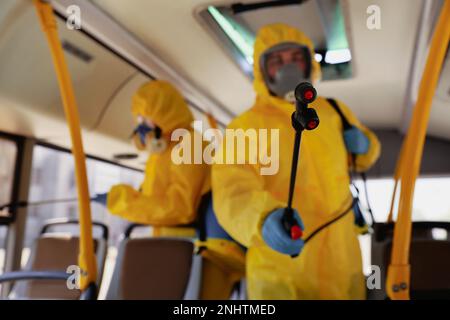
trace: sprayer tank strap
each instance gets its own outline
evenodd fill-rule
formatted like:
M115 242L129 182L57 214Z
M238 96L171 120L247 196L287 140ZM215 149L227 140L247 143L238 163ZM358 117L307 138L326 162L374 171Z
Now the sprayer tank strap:
M201 242L205 242L207 239L206 220L206 216L208 208L209 205L212 200L212 192L210 191L203 195L200 201L197 212L197 219L195 223L195 227L196 227L198 231L198 235L199 239Z
M344 131L350 129L352 126L348 120L343 113L336 100L332 98L327 98L328 103L329 103L338 114L340 116L343 126Z
M341 119L343 125L343 129L344 131L349 129L353 127L343 113L336 100L332 98L326 98L329 103L338 114ZM369 212L373 223L375 222L371 206L369 201L368 194L367 186L366 184L367 178L364 172L361 172L360 174L363 181L368 209ZM352 166L354 170L356 167L356 155L352 154L351 156ZM358 195L357 198L359 198L359 190L353 182L354 178L353 180L352 172L350 172L350 176L351 184L353 184L356 190Z
M343 130L345 131L352 128L353 127L350 123L347 118L343 113L336 100L332 98L327 98L328 103L332 106L335 111L336 111L340 118L343 126ZM352 153L351 158L353 169L354 169L356 165L356 155ZM350 177L352 181L353 179L352 174L350 172Z

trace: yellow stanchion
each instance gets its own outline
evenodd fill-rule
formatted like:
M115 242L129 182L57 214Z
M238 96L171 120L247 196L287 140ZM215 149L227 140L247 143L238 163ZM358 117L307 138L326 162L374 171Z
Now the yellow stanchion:
M394 221L394 209L397 192L400 184L401 171L404 166L404 155L407 143L408 143L408 135L406 135L400 151L399 158L396 165L394 176L394 186L391 201L389 214L387 220L389 223Z
M210 127L217 130L219 129L217 120L215 118L211 113L206 113L206 116ZM216 130L214 135L215 137L215 142L218 146L219 145L222 143L222 137Z
M80 233L79 266L82 269L80 282L81 290L87 289L89 285L95 284L97 275L96 266L96 261L94 253L94 246L92 234L92 226L90 206L90 198L87 179L85 155L83 147L78 111L72 84L60 40L58 34L56 22L51 5L40 0L33 0L40 22L43 31L46 35L52 56L55 69L59 85L66 118L69 127L72 144L72 152L75 163L75 168L76 182L78 194L79 211Z
M389 297L394 300L408 300L410 296L410 275L409 254L412 226L412 210L415 182L419 173L423 150L432 102L435 92L444 60L450 37L450 0L445 0L431 43L429 54L420 86L419 94L408 133L405 148L401 156L401 167L398 172L400 176L401 188L398 217L395 225L391 261L388 270L386 288Z
M218 129L218 124L216 120L212 114L211 113L207 113L206 116L208 120L209 124L212 129Z

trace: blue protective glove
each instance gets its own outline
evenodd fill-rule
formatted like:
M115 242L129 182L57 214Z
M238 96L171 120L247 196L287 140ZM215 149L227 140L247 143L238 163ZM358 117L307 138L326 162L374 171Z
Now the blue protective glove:
M101 193L103 194L99 194L95 195L95 197L91 199L91 201L102 205L106 207L107 203L107 198L108 194L106 193Z
M283 226L282 220L285 208L281 208L274 211L269 214L265 220L263 224L262 233L263 238L269 247L278 252L292 256L300 254L301 251L304 245L303 239L293 240ZM297 211L294 208L294 217L300 226L302 230L304 230L304 226L302 221Z
M146 143L146 135L152 131L154 130L146 124L145 123L141 123L134 131L133 134L138 134L141 142L144 146Z
M368 138L360 129L356 127L352 127L351 129L345 130L343 134L346 147L349 153L356 154L366 154L369 149L370 142Z

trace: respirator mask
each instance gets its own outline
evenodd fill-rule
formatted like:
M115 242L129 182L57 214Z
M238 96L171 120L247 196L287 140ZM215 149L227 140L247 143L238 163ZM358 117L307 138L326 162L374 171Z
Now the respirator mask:
M147 124L144 119L140 118L138 120L139 124L133 132L132 137L134 144L138 150L143 151L148 151L150 154L161 153L165 151L167 147L167 143L162 136L162 130L157 126L152 127Z
M260 67L265 83L271 94L292 103L295 102L295 98L294 91L297 85L303 82L310 82L311 70L311 55L308 48L294 43L283 43L273 47L264 52L260 60ZM267 72L267 62L270 55L286 49L298 49L305 60L305 70L301 69L298 63L292 62L282 65L277 71L274 77L270 77Z

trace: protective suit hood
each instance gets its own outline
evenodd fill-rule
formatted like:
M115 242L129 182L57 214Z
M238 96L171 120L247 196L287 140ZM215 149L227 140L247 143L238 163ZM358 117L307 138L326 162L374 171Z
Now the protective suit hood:
M302 32L292 27L285 24L278 23L265 26L260 29L256 37L254 48L254 88L259 99L270 99L271 103L279 106L286 105L285 101L270 94L265 82L264 77L260 68L260 58L267 50L277 45L284 43L295 43L301 46L305 46L309 49L312 63L311 70L311 80L314 82L319 80L321 76L321 72L319 63L314 58L315 53L312 41Z
M167 135L177 128L189 128L194 118L184 99L177 89L169 83L164 81L156 80L147 83L140 87L140 88L134 96L132 102L132 112L135 117L139 115L150 118L157 126L161 128L163 135Z

